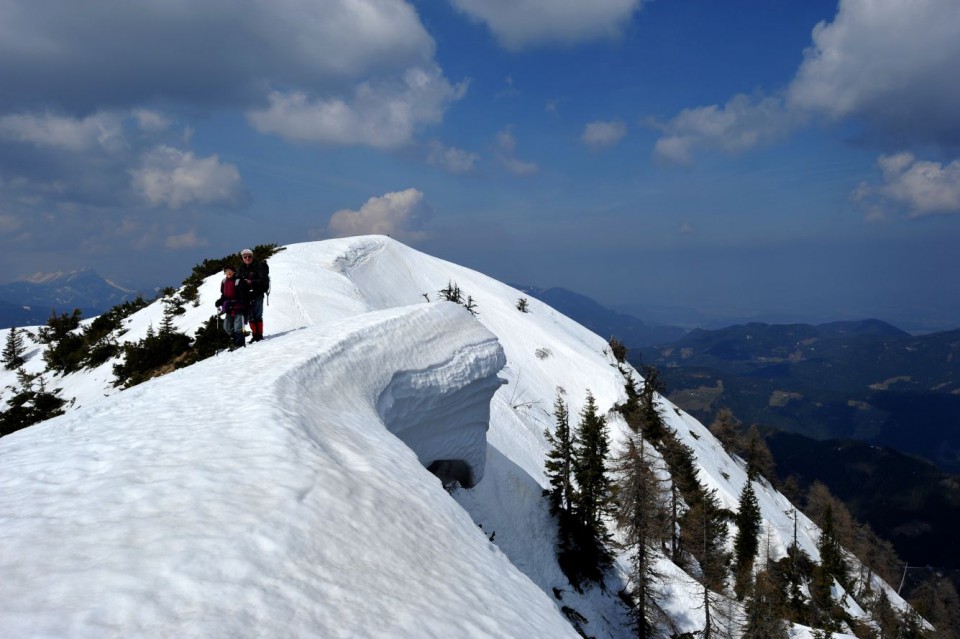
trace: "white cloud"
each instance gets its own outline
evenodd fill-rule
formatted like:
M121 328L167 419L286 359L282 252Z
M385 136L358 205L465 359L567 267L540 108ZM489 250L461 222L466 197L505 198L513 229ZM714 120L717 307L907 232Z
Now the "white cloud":
M771 140L789 132L818 114L834 120L849 119L864 125L864 133L874 143L886 148L933 144L946 148L960 147L960 84L954 79L960 66L960 4L955 0L840 0L833 22L820 22L813 30L812 43L788 88L781 94L760 100L737 94L724 106L713 105L686 109L662 126L665 135L656 143L655 155L666 161L684 163L692 161L695 152L708 149L737 152Z
M157 98L190 104L248 107L265 99L270 87L287 87L312 93L327 92L367 77L400 73L407 68L434 62L435 44L411 3L404 0L210 0L204 2L104 0L86 3L80 12L74 0L45 0L41 3L0 2L0 73L5 85L0 98L0 112L20 109L29 104L55 104L70 112L83 112L107 103L115 108L134 108Z
M474 19L485 23L504 47L515 50L532 45L555 43L567 44L614 37L618 36L632 17L641 7L645 0L499 0L450 0L454 6Z
M498 133L496 137L496 155L501 164L505 169L514 174L520 176L524 176L533 174L539 171L539 167L536 163L523 161L516 157L516 140L509 126Z
M867 219L873 221L886 218L891 210L906 210L911 218L939 214L960 214L960 159L946 165L936 162L918 160L912 154L904 152L889 156L881 156L877 162L883 176L881 185L862 183L851 195L851 199L859 203L866 211Z
M138 124L141 130L152 133L164 131L170 127L171 121L161 113L146 109L135 109L132 113Z
M626 135L627 129L626 125L621 121L596 121L587 124L581 136L581 141L593 150L599 150L615 146Z
M477 154L453 147L448 147L437 141L432 141L429 146L429 152L427 158L428 164L454 174L460 174L473 172L479 159Z
M960 111L960 84L956 80L960 62L960 4L956 0L841 0L834 21L818 23L813 32L813 44L804 53L804 60L788 90L790 107L825 113L833 118L860 117L882 134L908 140L936 141L939 136L949 135L954 143L960 142L960 123L955 115Z
M113 113L99 112L84 118L77 118L49 113L39 114L26 113L0 116L0 137L32 144L37 146L54 148L75 152L80 152L98 148L108 151L116 151L124 148L126 144L123 133L122 117Z
M411 188L403 191L388 193L380 197L372 197L357 211L346 209L335 212L331 217L328 227L329 234L335 237L343 237L368 234L388 235L401 241L414 242L424 239L427 234L420 228L429 215L429 210L424 201L423 193L416 189Z
M690 163L694 150L707 149L716 149L728 152L739 152L761 143L768 143L784 135L795 128L800 123L799 114L789 112L784 107L782 100L773 97L757 98L739 94L722 107L715 105L683 110L669 122L656 125L666 134L656 142L655 153L661 160L676 163Z
M172 209L178 209L187 204L236 204L243 200L245 193L239 172L234 164L222 164L216 155L205 158L198 158L188 151L183 151L167 146L159 146L146 154L142 159L142 167L130 171L132 188L152 206L166 206Z
M462 97L467 85L451 86L437 67L407 69L400 78L360 83L349 98L312 98L300 91L271 93L269 109L250 111L247 116L252 126L262 133L277 134L289 141L345 145L361 145L379 148L393 148L408 143L419 128L439 122L448 104Z
M207 240L198 236L195 230L191 230L184 233L176 235L171 235L166 238L164 244L167 248L175 250L182 249L200 248L210 245Z

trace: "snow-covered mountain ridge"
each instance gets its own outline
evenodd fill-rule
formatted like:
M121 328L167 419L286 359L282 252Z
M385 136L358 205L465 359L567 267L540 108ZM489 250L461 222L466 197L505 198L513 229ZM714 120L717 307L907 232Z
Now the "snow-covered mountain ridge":
M554 549L556 526L543 500L545 429L553 429L552 403L559 387L576 415L589 389L607 418L613 442L621 441L627 427L613 407L626 401L624 380L603 339L533 299L526 314L515 308L521 292L473 271L417 252L386 237L364 237L294 245L270 258L273 289L265 316L268 340L241 351L219 356L121 393L112 387L111 363L48 382L77 402L68 414L0 439L0 626L19 636L185 635L190 636L577 636L559 606L569 606L587 619L583 629L594 637L625 637L631 633L615 588L574 593L557 565ZM747 477L740 463L730 458L703 425L665 402L667 423L695 453L701 478L732 511ZM703 626L695 580L663 559L665 604L679 631L697 631ZM764 483L756 484L770 555L782 557L794 534L789 502ZM437 460L463 460L474 488L449 495L424 467ZM200 304L176 319L179 329L192 333L212 314L220 278L212 276L200 288ZM127 318L125 340L138 340L160 323L163 307L158 302ZM438 299L437 291L452 281L475 300L479 316ZM801 514L797 542L815 559L818 529ZM44 369L38 346L28 350L28 371ZM12 371L1 372L0 384L12 385Z

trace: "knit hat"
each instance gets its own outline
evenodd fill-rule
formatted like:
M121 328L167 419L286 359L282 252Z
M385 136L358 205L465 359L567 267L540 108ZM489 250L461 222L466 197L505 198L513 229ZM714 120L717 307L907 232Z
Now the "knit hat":
M248 255L246 254L253 255L253 251L249 248L245 248L240 252L241 256Z

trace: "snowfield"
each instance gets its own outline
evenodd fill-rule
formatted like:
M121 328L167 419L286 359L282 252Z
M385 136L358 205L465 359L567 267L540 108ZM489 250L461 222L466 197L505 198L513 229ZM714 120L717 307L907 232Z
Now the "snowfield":
M605 589L572 590L558 567L554 552L556 528L543 500L545 430L554 428L552 406L558 392L566 399L574 422L590 390L607 418L614 450L627 428L613 408L625 400L624 379L602 338L532 298L526 314L515 308L522 293L477 272L425 255L388 238L371 236L292 245L270 259L272 291L265 313L266 340L121 392L112 387L111 365L47 380L75 403L67 414L0 439L0 635L15 637L177 636L182 637L577 637L561 607L582 614L584 631L595 637L630 637L627 616L615 593L624 585L625 558L618 561ZM746 476L741 462L730 458L704 426L664 400L667 422L696 453L702 479L734 511ZM664 558L666 606L679 632L703 628L699 588L692 579ZM764 520L763 551L780 558L793 537L789 502L766 485L755 484ZM214 312L219 276L200 287L200 304L177 319L179 329L192 333ZM138 340L163 318L159 301L128 318L124 339ZM452 281L475 300L479 315L440 299L438 291ZM818 528L800 514L799 543L815 559ZM450 495L429 467L464 485ZM39 348L31 344L27 370L43 370ZM0 386L15 384L13 372L1 371ZM809 637L809 629L796 627L794 637Z

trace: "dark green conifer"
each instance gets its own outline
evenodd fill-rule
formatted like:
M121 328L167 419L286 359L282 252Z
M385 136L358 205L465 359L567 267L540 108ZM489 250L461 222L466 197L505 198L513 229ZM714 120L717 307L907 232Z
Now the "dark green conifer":
M598 414L595 399L592 394L588 391L585 405L580 414L578 445L574 459L574 472L578 487L578 496L574 510L583 524L595 532L598 539L607 539L607 533L603 518L610 505L612 484L607 472L606 464L609 448L605 419Z
M22 332L17 327L12 327L9 332L7 338L2 354L2 361L6 369L11 370L17 369L26 362L23 356L25 349Z
M739 599L743 598L748 588L755 557L758 549L760 528L762 523L760 510L756 495L752 487L752 482L748 479L745 483L739 498L739 506L734 521L737 526L737 531L734 541L734 552L736 583L735 590Z
M574 497L573 472L573 460L575 447L577 443L574 433L570 429L567 404L558 390L554 406L554 415L556 422L556 431L545 430L544 434L550 446L545 463L546 473L551 487L547 492L551 508L551 512L555 514L561 510L570 511Z

